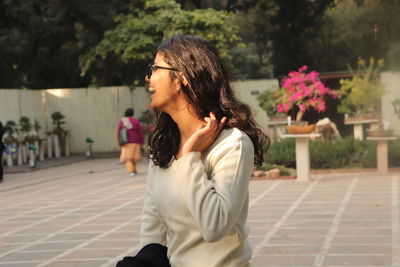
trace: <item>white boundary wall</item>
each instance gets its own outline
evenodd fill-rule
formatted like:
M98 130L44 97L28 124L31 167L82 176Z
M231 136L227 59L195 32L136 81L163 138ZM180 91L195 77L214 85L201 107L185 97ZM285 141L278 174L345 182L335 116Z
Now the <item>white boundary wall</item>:
M62 125L63 128L71 131L71 152L83 152L86 147L85 141L88 136L94 139L93 152L112 151L119 150L116 141L116 126L119 120L122 116L126 108L131 107L135 108L135 115L140 116L143 111L145 111L149 103L149 97L143 88L137 88L131 92L128 87L103 87L101 88L63 89L33 90L0 90L0 119L3 124L8 120L13 120L18 123L20 116L27 116L32 120L37 119L41 125L40 135L44 137L45 133L53 129L51 114L55 111L60 111L66 116L65 120L66 124Z
M149 96L141 86L131 91L128 87L102 87L100 88L54 89L40 90L14 90L0 89L0 120L4 123L8 120L18 121L21 116L27 116L32 120L37 119L43 128L39 131L44 138L45 132L53 130L51 115L54 111L61 111L66 117L66 124L62 127L71 131L71 152L84 152L86 144L85 140L88 136L94 139L93 152L115 151L119 149L116 142L116 125L126 108L131 107L135 108L135 116L139 117L147 108L150 102ZM268 123L268 118L265 112L258 107L257 93L278 88L278 80L248 80L232 82L232 86L238 98L250 106L259 125L266 130ZM384 119L390 121L391 127L395 129L396 134L400 136L400 117L395 114L391 101L400 97L400 72L383 72L380 77L385 87L385 94L382 99L382 112Z

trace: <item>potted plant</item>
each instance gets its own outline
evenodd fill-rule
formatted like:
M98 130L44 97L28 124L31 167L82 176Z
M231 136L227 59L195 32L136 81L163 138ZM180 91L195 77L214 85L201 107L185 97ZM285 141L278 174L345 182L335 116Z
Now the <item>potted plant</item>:
M392 100L393 109L394 107L394 111L400 118L400 98L395 99L393 102Z
M377 120L379 119L378 112L378 102L384 93L384 89L379 79L378 71L384 64L383 58L377 61L371 57L369 61L369 65L367 65L366 61L360 58L357 63L357 70L355 71L350 68L353 73L353 77L350 79L341 79L340 82L341 86L340 91L341 96L342 96L340 105L338 107L338 111L341 113L345 113L345 124L354 121Z
M15 132L17 135L19 132L18 126L16 122L11 120L10 120L8 121L7 121L4 127L5 127L5 131L7 135L4 140L5 144L8 145L12 144L17 142L17 138L14 137Z
M269 91L265 91L258 96L257 99L259 103L259 107L265 111L271 122L272 121L286 121L286 117L283 113L279 113L277 110L277 99L278 95L277 94L278 90L267 90Z
M31 143L34 141L32 136L30 134L33 127L32 123L31 123L29 118L25 116L22 116L19 121L20 129L21 134L22 132L23 137L26 142Z
M63 124L65 124L65 120L64 122L65 117L60 111L56 111L51 114L51 117L53 121L53 125L55 126L53 130L53 133L58 134L60 134L64 132L64 129L60 126Z
M394 137L395 135L393 129L390 129L389 124L391 124L387 121L380 121L378 124L372 125L371 126L367 131L368 135L368 137Z
M299 71L290 71L287 76L282 79L280 88L277 93L277 111L286 114L294 114L295 122L295 126L304 126L309 123L302 121L304 113L308 110L314 110L319 113L325 111L326 108L325 97L339 98L340 94L337 92L324 85L319 78L319 73L315 71L311 71L307 73L307 66L303 66L297 70ZM315 125L311 125L304 128L292 127L288 126L287 129L289 133L307 133L311 132L315 129ZM299 131L301 132L292 132L292 130Z
M39 136L39 130L42 128L40 124L37 120L38 119L35 119L33 124L34 134L34 138L35 140L39 140L40 139Z

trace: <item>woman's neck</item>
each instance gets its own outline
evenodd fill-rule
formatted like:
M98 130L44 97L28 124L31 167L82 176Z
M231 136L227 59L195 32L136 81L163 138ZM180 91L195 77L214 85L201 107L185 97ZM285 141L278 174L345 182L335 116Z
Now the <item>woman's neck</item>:
M201 125L205 125L204 121L199 119L195 114L195 111L193 111L189 108L187 108L183 110L171 115L172 118L177 125L180 133L181 139L181 144L185 142Z
M181 157L181 150L186 141L193 135L198 128L205 125L206 123L197 116L195 110L189 106L183 110L178 111L171 114L169 114L174 121L177 125L180 133L180 143L178 152L175 156L177 159Z

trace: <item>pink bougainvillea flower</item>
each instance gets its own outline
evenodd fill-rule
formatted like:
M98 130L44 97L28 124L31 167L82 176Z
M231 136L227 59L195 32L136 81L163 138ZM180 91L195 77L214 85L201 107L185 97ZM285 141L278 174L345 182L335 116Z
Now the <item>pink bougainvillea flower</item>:
M282 113L288 113L292 110L294 106L298 107L299 111L304 112L310 109L313 109L318 112L322 112L326 110L326 104L324 98L326 97L339 98L340 94L337 92L324 85L319 78L319 73L313 70L306 74L308 67L305 65L298 69L298 71L290 71L287 76L282 79L281 83L281 87L275 97L278 101L277 110Z

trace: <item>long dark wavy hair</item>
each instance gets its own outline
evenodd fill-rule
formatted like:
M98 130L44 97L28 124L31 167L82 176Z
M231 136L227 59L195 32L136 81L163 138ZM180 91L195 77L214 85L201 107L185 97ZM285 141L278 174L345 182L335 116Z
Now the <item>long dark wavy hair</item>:
M223 64L216 51L209 42L197 36L182 35L178 35L165 41L160 45L158 50L163 56L165 60L171 67L179 70L187 80L187 85L185 86L180 76L175 72L170 72L173 79L178 79L181 87L182 92L186 97L189 104L196 110L197 114L201 118L208 117L210 112L214 113L219 121L225 116L228 120L225 124L225 129L234 127L239 129L246 133L250 138L254 147L254 160L256 165L261 165L263 161L263 156L269 145L269 139L265 133L256 124L252 116L249 106L239 101L235 96L229 83L228 76ZM177 125L168 114L156 109L157 117L156 126L149 138L150 153L150 157L154 164L164 168L168 168L173 158L177 154L180 143L180 134Z

